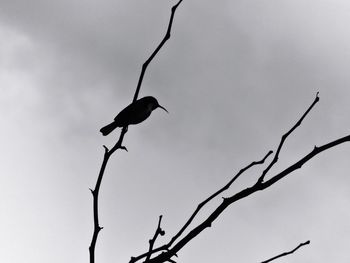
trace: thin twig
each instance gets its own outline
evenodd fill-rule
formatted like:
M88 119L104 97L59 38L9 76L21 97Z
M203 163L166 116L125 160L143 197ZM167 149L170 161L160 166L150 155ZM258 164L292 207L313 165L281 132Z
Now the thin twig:
M162 249L166 248L166 251L165 251L151 259L148 263L162 263L166 261L172 257L190 241L203 231L205 229L212 226L211 225L223 211L229 206L235 202L244 198L258 191L264 190L280 180L289 174L300 168L307 162L314 157L324 151L341 144L350 141L350 135L348 135L330 142L319 147L315 146L311 152L292 165L282 171L268 180L264 182L260 179L252 186L242 190L234 195L228 198L223 199L222 203L201 223L194 228L186 235L181 239L171 248L163 246L158 249ZM301 122L310 111L319 99L317 93L316 98L309 108L305 112L302 117L292 128L289 132L284 135L278 148L279 152L281 148L285 139L290 133L294 131L296 127L300 125ZM276 160L274 164L277 160L279 154L275 155Z
M263 183L258 183L241 191L234 195L228 198L225 198L221 204L201 223L175 244L172 248L165 252L164 252L150 260L149 263L162 263L174 255L188 243L205 229L211 226L217 217L229 206L235 202L242 199L247 197L254 193L265 189L280 180L287 175L299 168L308 161L320 153L331 148L346 142L350 142L350 135L346 136L319 147L315 147L314 150L294 164L287 168L283 171L267 181Z
M110 150L105 146L103 146L105 150L104 156L95 187L94 190L90 189L92 193L93 197L93 207L94 229L92 239L89 248L90 259L90 263L95 263L95 249L98 235L102 228L99 224L98 204L98 200L99 192L103 177L106 166L110 157L116 150L120 149L128 151L126 147L122 145L123 140L128 128L126 125L122 129L118 140L114 146ZM133 99L134 103L137 99L145 72L148 65L156 55L165 43L170 37L171 30L175 12L177 7L184 0L180 0L177 4L172 7L170 19L167 31L165 36L155 50L143 65L142 70L140 75L135 93Z
M155 233L152 239L150 240L149 241L149 251L145 261L146 263L149 260L152 254L151 252L152 252L154 244L158 236L159 235L163 236L165 233L163 229L162 231L161 225L162 215L160 215L159 218L158 225L156 229Z
M133 100L134 103L137 99L139 92L143 79L145 72L149 64L153 59L159 51L163 46L168 39L170 38L171 34L171 30L175 13L175 12L177 8L183 0L180 0L177 4L172 7L171 12L170 18L168 26L166 33L164 37L160 43L150 56L144 63L142 66L141 72L140 75L138 82L137 87Z
M268 156L274 152L270 151L265 155L265 157L259 161L254 161L245 167L240 170L226 185L210 196L198 205L196 209L184 225L180 230L171 240L168 244L169 248L171 246L186 229L191 223L195 217L201 209L204 206L213 199L220 194L226 190L231 186L233 182L237 180L241 174L242 174L247 170L252 167L259 164L263 164L268 157Z
M281 137L281 140L273 159L266 169L263 172L259 179L259 183L263 181L265 176L268 172L278 160L279 156L279 154L284 143L288 136L299 126L300 126L303 120L306 116L311 110L314 106L319 100L319 91L318 93L317 91L316 96L313 102L305 112L302 116L292 128L286 133Z
M268 156L274 152L270 151L264 156L264 158L258 161L254 161L245 167L240 170L226 185L210 196L198 205L196 209L177 234L174 235L168 244L164 245L161 246L151 251L149 251L131 259L128 263L133 263L145 257L151 253L151 254L166 250L176 241L187 228L201 209L204 206L213 199L220 194L226 190L231 186L233 182L237 180L240 175L253 166L260 164L263 164L268 157Z
M292 254L300 248L300 247L310 244L310 241L309 240L303 243L300 243L297 247L292 250L291 251L282 253L276 256L262 262L260 263L267 263L272 261L281 257L288 256L286 255Z
M209 197L197 206L196 210L193 213L176 235L171 239L169 243L161 246L153 250L152 253L154 253L165 250L168 250L174 243L183 233L188 227L191 223L202 207L218 195L230 187L231 184L245 171L254 165L263 163L270 154L272 154L272 151L269 151L267 155L259 162L254 162L249 165L241 170L229 183ZM287 137L301 124L303 120L311 110L318 101L319 101L318 92L317 93L315 99L299 120L297 122L290 130L281 137L281 140L273 159L266 169L263 172L261 176L258 180L257 184L261 184L264 178L267 173L278 160L279 153ZM147 252L140 255L136 257L133 257L130 263L133 263L141 259L149 254L151 252ZM209 225L212 223L208 224Z
M98 235L100 231L102 228L99 224L98 205L98 201L99 191L103 176L108 160L110 156L109 153L108 148L104 146L105 151L103 161L100 170L96 185L94 190L90 189L93 196L93 208L94 226L94 230L92 239L91 243L89 247L90 261L90 263L94 263L95 257L95 248L97 240Z

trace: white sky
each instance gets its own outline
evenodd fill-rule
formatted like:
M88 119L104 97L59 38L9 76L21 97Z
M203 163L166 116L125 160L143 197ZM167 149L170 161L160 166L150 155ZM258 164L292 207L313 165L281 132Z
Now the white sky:
M100 223L104 228L100 233L96 250L96 263L126 262L148 248L148 239L153 235L159 215L163 213L163 225L167 235L159 241L167 241L186 220L198 203L227 182L235 172L252 161L259 159L277 146L281 135L289 129L311 103L319 90L321 99L302 125L288 140L281 154L280 163L272 172L277 172L309 152L312 147L349 134L350 60L350 2L338 0L312 0L232 1L184 0L176 14L171 39L148 68L140 95L154 95L171 114L155 111L145 123L130 128L124 141L130 152L117 152L109 162L100 193ZM0 4L0 114L1 118L0 197L0 247L1 263L88 262L88 250L93 228L91 195L88 188L94 186L103 155L102 144L112 145L120 133L102 137L98 131L132 100L141 65L164 35L173 1L147 0L82 1L2 0ZM287 250L310 238L312 244L279 262L349 262L350 224L349 145L344 144L317 157L300 170L264 192L252 196L227 210L210 229L205 231L180 252L178 262L259 262ZM259 169L254 169L241 178L230 193L250 185L259 174Z

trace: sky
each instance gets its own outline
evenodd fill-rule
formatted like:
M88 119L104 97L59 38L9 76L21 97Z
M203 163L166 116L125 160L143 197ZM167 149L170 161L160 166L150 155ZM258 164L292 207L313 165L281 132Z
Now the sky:
M96 249L96 263L128 262L130 258L146 251L157 224L159 215L163 215L162 227L166 233L156 244L167 242L178 230L200 202L228 182L236 172L252 161L261 159L270 149L275 150L282 136L299 118L320 91L320 101L297 130L287 140L271 176L301 158L315 147L349 134L350 128L350 76L348 72L350 61L350 2L342 0L280 0L260 1L242 0L232 1L184 0L176 13L171 38L148 67L139 96L153 95L170 113L157 110L142 124L130 127L123 141L129 152L117 151L109 161L100 191L100 223L104 228L100 233ZM1 118L0 197L0 247L1 263L88 262L88 249L93 231L92 198L89 189L94 187L103 156L103 145L112 146L119 136L119 130L104 138L98 130L112 120L118 112L131 102L142 65L164 36L173 1L154 0L48 1L1 0L0 5L0 114ZM312 243L278 262L349 262L348 245L350 241L350 165L349 161L350 145L344 144L318 155L302 168L268 189L247 198L227 209L212 226L189 243L178 255L177 262L260 262L290 249L307 240ZM229 196L254 183L265 165L251 170L198 216L197 224L220 203L222 196Z

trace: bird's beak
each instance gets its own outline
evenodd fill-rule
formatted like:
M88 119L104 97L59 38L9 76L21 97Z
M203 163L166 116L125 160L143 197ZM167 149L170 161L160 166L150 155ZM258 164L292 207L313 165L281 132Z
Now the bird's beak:
M157 106L162 109L168 113L169 113L163 106L159 105Z

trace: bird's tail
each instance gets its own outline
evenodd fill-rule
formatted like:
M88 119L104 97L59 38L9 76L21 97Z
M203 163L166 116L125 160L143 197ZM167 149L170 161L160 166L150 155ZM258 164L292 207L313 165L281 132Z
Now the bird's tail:
M108 135L110 133L119 126L118 125L116 122L113 122L101 128L100 131L103 135L104 136Z

